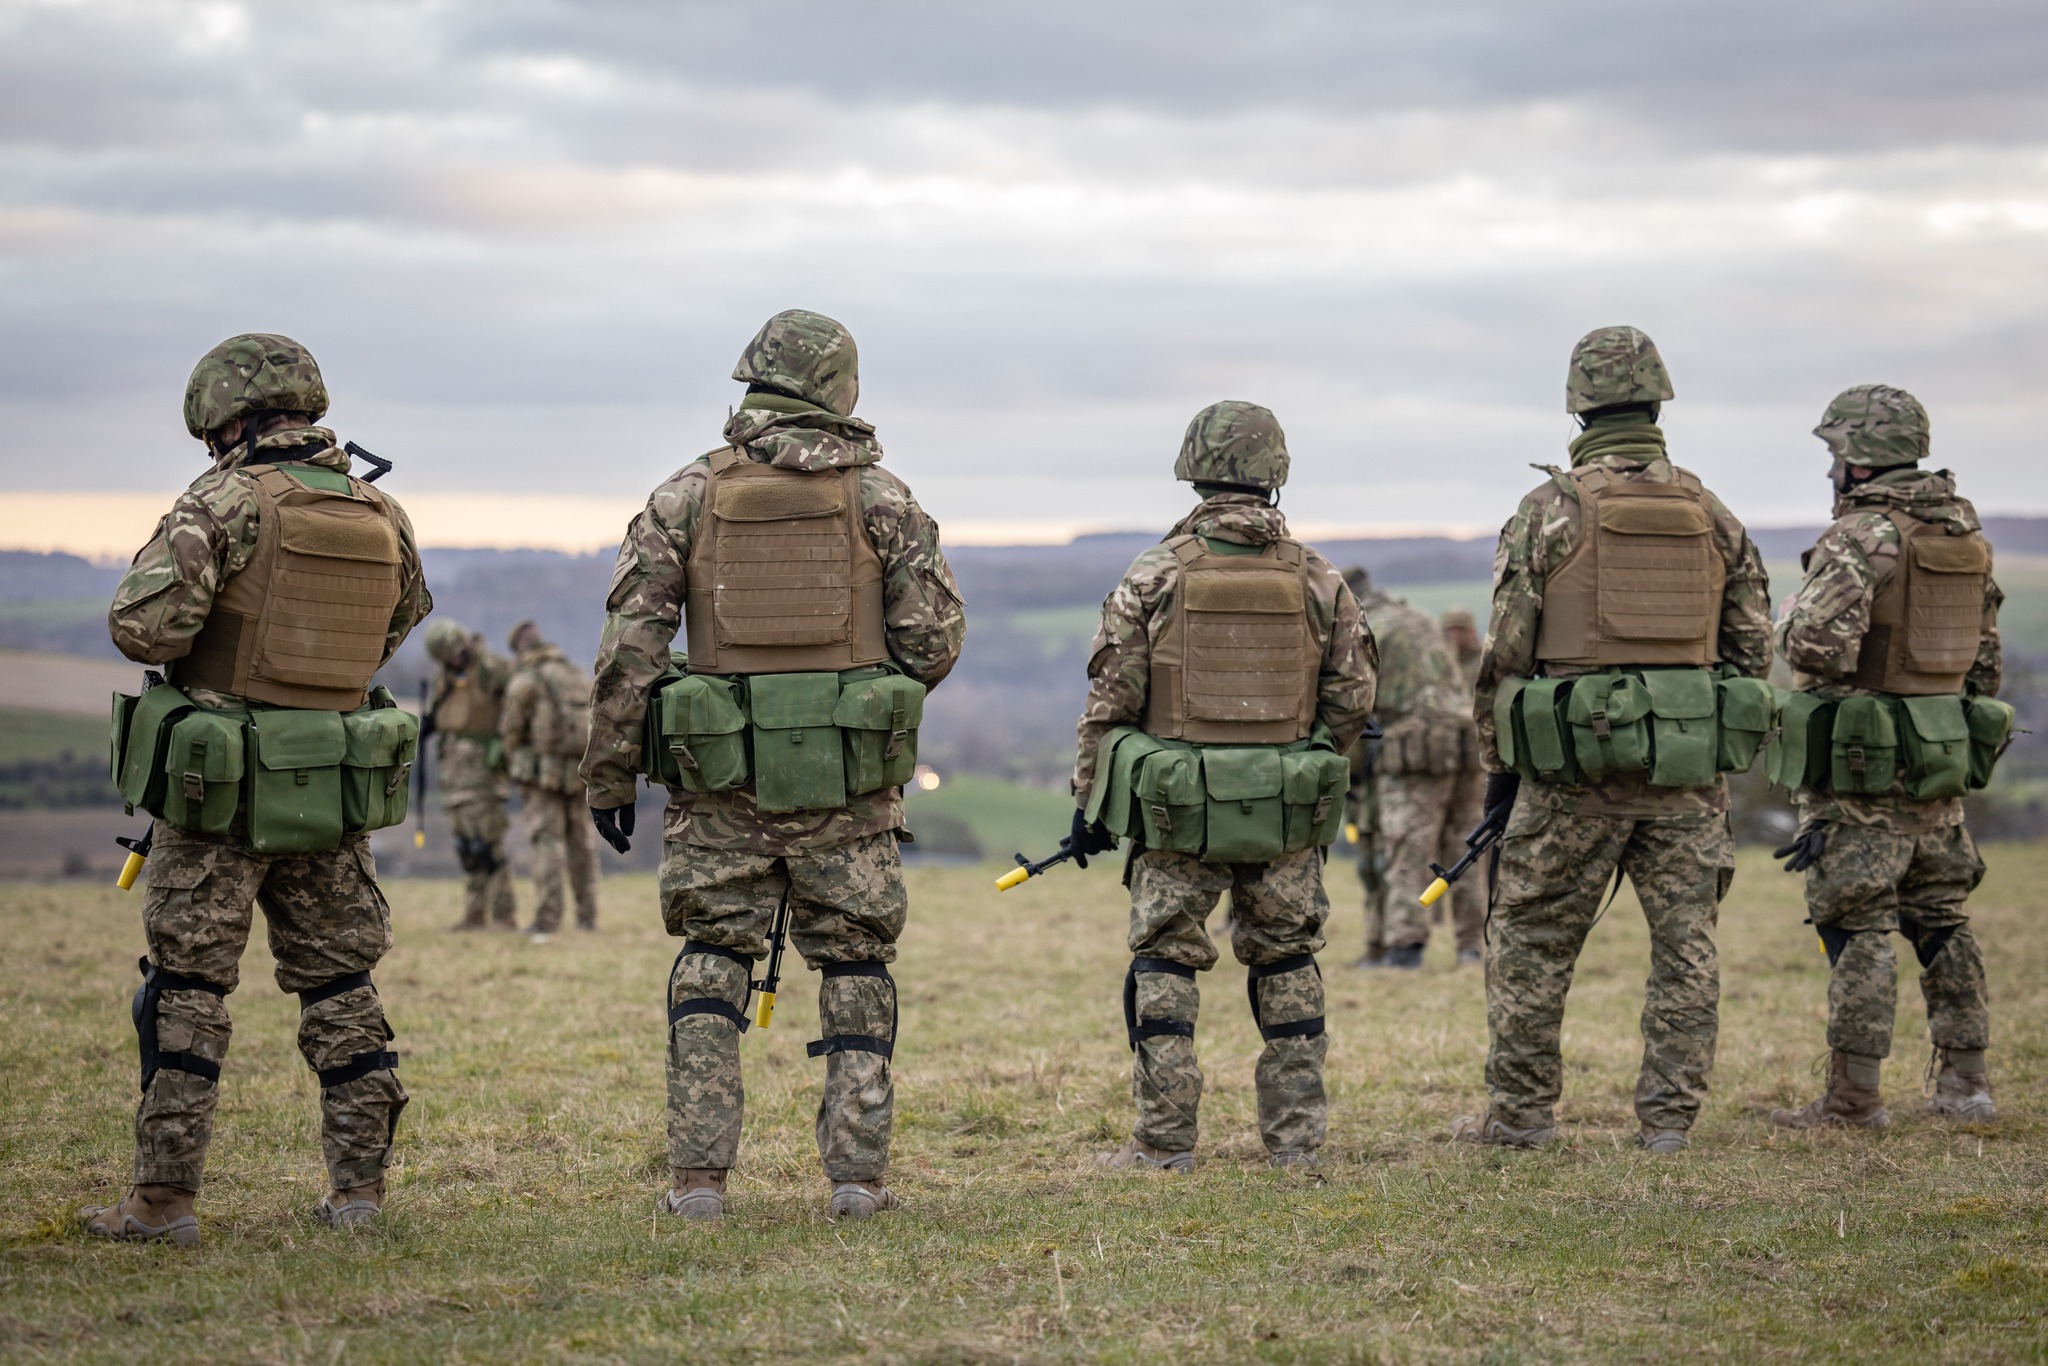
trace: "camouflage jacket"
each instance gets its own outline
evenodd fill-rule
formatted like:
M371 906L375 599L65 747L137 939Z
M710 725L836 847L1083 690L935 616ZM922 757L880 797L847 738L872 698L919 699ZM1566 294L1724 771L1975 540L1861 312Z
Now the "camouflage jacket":
M581 788L576 764L586 751L591 730L592 677L569 661L555 644L541 643L519 653L507 685L499 724L508 772L516 782L555 792L578 792Z
M503 800L507 790L502 744L498 736L461 734L440 726L439 719L447 702L458 687L473 687L497 700L501 709L513 665L509 659L486 648L480 635L471 638L469 666L459 671L443 666L436 670L428 711L437 718L434 777L442 789L444 802L455 803L477 799Z
M1886 513L1895 511L1963 533L1982 529L1973 505L1956 493L1952 474L1909 467L1889 470L1837 498L1834 522L1803 558L1805 577L1777 629L1778 648L1793 671L1795 688L1837 697L1870 692L1843 680L1856 670L1875 595L1897 572L1902 536ZM1961 799L1913 803L1902 791L1886 797L1848 798L1802 794L1801 804L1810 819L1848 820L1910 831L1962 823ZM2002 683L2002 652L1997 617L2004 595L1994 580L1987 578L1977 656L1965 680L1966 692L1996 696Z
M1436 620L1426 612L1372 589L1360 606L1379 649L1379 672L1373 713L1382 730L1377 768L1390 776L1412 773L1453 771L1431 761L1449 756L1454 768L1456 755L1471 748L1463 742L1462 733L1470 728L1470 702L1454 656Z
M1474 689L1473 712L1484 761L1490 771L1505 771L1497 752L1494 701L1503 681L1537 674L1536 644L1547 575L1579 544L1583 534L1577 488L1566 471L1539 465L1552 477L1525 497L1501 534L1496 553L1490 623ZM1721 660L1743 676L1767 677L1772 659L1768 580L1761 559L1742 524L1710 491L1704 498L1714 529L1715 542L1726 567L1717 648ZM1572 469L1596 468L1623 479L1670 483L1677 470L1664 454L1664 433L1647 419L1622 417L1596 420L1571 443ZM1725 783L1704 789L1651 788L1644 779L1625 777L1549 794L1560 802L1618 816L1678 813L1701 809L1726 809Z
M351 460L326 427L301 427L274 430L256 441L253 455L247 443L232 449L175 501L118 585L107 619L113 643L125 656L142 664L162 664L187 656L223 584L248 566L257 546L259 503L245 465L294 456L304 464L347 472ZM397 509L401 533L401 597L388 626L383 655L387 661L418 622L433 610L412 528L402 509ZM187 694L203 706L236 707L241 700L206 689L190 689Z
M892 657L906 674L932 687L944 678L958 659L967 626L959 592L940 546L939 529L899 478L877 466L882 453L869 424L790 401L752 394L724 428L727 440L752 458L785 468L809 470L858 466L863 526L883 565L886 639ZM607 614L598 661L591 741L581 769L591 806L602 808L631 803L648 687L667 666L686 594L686 567L700 516L709 456L694 461L660 485L627 529L607 599ZM748 787L714 794L671 793L667 837L698 846L780 854L825 848L902 825L901 794L893 788L862 795L835 812L760 813Z
M1113 727L1139 724L1148 698L1152 638L1170 622L1181 571L1178 559L1163 544L1141 554L1104 602L1088 668L1090 691L1078 729L1078 752L1073 786L1077 801L1085 803L1092 786L1098 742ZM1373 706L1379 664L1376 643L1340 573L1312 548L1307 553L1310 622L1321 654L1317 717L1332 733L1340 750L1348 750L1362 732ZM1191 533L1216 541L1260 547L1287 537L1286 521L1280 511L1252 494L1221 494L1206 499L1168 533L1167 540Z

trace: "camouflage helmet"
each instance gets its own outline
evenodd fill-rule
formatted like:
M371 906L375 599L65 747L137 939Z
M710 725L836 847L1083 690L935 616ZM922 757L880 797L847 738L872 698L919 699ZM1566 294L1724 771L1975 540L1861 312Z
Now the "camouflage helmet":
M541 644L544 638L536 621L530 618L520 621L512 627L507 636L507 647L515 653L523 652L522 639L530 635L534 644Z
M472 638L471 633L458 622L447 618L437 618L427 629L425 636L425 649L428 655L437 662L446 665L460 659L470 646Z
M1566 383L1567 413L1577 414L1616 404L1661 402L1674 398L1670 378L1654 342L1644 333L1630 325L1595 328L1573 347Z
M291 339L277 334L241 334L217 345L201 359L188 381L183 410L189 433L198 439L251 412L270 411L304 414L310 422L325 414L330 400L318 367L308 350Z
M1469 610L1461 608L1450 608L1443 613L1439 623L1446 632L1455 629L1477 632L1477 624L1473 613Z
M1371 579L1368 571L1362 566L1354 565L1342 570L1342 579L1355 598L1361 600L1372 591Z
M1924 406L1908 392L1885 385L1859 385L1843 391L1830 404L1814 433L1823 439L1834 455L1848 464L1875 469L1907 466L1927 457L1930 447L1930 421Z
M807 310L794 309L778 313L765 324L743 352L731 376L736 381L770 386L844 417L852 414L859 395L857 347L849 331L835 320Z
M1188 426L1174 470L1176 479L1193 482L1240 485L1265 490L1277 489L1286 483L1290 461L1282 431L1274 414L1263 406L1241 401L1221 401L1200 411Z

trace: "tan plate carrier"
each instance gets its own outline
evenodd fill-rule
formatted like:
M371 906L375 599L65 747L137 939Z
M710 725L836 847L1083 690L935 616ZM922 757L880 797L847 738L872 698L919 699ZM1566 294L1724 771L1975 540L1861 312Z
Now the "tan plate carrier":
M1901 547L1896 570L1873 597L1869 627L1862 641L1856 670L1845 682L1887 694L1909 696L1960 693L1976 657L1981 633L1985 591L1992 567L1992 550L1982 534L1948 535L1940 526L1890 510L1885 514L1901 532Z
M1704 666L1718 663L1718 632L1727 568L1715 543L1701 482L1684 470L1670 483L1617 479L1602 470L1571 473L1579 494L1583 533L1578 543L1546 580L1535 656L1543 663L1585 670L1628 665Z
M1306 552L1299 542L1283 539L1266 546L1259 555L1224 555L1209 551L1199 535L1186 535L1166 542L1182 569L1169 622L1153 645L1144 731L1154 737L1203 744L1286 744L1309 737L1316 716L1320 659L1308 614Z

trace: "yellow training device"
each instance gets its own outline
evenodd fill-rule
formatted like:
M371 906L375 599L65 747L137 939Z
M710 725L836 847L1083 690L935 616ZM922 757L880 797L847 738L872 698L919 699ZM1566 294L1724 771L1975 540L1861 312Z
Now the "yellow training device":
M1011 870L999 878L995 884L998 891L1005 891L1023 883L1031 876L1030 869L1020 866Z
M1344 826L1344 835L1346 842L1355 845L1361 843L1362 833L1359 826L1353 822L1346 822Z
M423 830L416 830L413 834L413 844L415 849L423 849L425 844L425 836Z
M763 991L759 995L755 1021L758 1027L765 1029L771 1027L776 993Z
M1419 901L1422 906L1427 907L1434 905L1448 890L1450 885L1446 879L1438 876L1420 896Z
M146 861L142 855L131 851L127 856L123 867L117 879L117 885L120 890L131 891Z

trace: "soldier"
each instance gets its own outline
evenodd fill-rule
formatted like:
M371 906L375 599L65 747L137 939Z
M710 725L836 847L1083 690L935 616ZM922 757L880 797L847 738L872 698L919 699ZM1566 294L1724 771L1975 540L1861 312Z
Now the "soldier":
M1158 546L1140 556L1105 602L1089 665L1090 693L1079 727L1072 848L1082 856L1115 847L1103 816L1108 791L1132 791L1145 814L1141 837L1125 811L1107 815L1140 840L1129 865L1131 966L1123 988L1136 1114L1130 1142L1099 1160L1112 1169L1192 1170L1202 1078L1192 1043L1199 1001L1196 976L1218 960L1206 923L1222 892L1230 893L1233 951L1248 968L1253 1013L1266 1043L1254 1070L1261 1135L1275 1165L1313 1167L1326 1132L1324 990L1315 959L1329 907L1322 880L1323 837L1309 838L1327 800L1338 820L1349 768L1342 755L1364 731L1373 702L1376 662L1373 640L1342 577L1320 554L1291 538L1275 500L1290 467L1283 434L1272 412L1250 403L1221 402L1196 414L1184 437L1174 476L1193 483L1202 500ZM1283 815L1283 772L1319 774L1318 755L1332 764L1327 798L1305 793L1300 838ZM1231 858L1226 837L1266 856Z
M1377 964L1384 956L1385 854L1380 823L1376 741L1372 726L1348 750L1350 784L1346 796L1346 836L1356 849L1358 870L1363 892L1365 927L1365 952L1354 966L1365 967ZM1353 566L1343 570L1343 579L1355 598L1362 601L1370 586L1369 574L1363 567Z
M1941 711L1953 712L1958 735L1973 728L1975 703L1949 700L1996 697L2003 675L1997 612L2004 595L1992 578L1992 553L1971 503L1958 495L1951 472L1919 469L1930 450L1930 421L1921 403L1902 390L1870 384L1836 396L1815 431L1833 454L1834 522L1805 558L1805 580L1779 625L1778 642L1800 693L1838 701L1832 734L1839 747L1852 712L1845 699L1876 699L1899 732L1928 728ZM1964 902L1986 871L1964 822L1961 777L1946 786L1951 795L1915 798L1912 766L1887 756L1860 794L1837 768L1824 792L1807 783L1798 793L1803 820L1799 838L1780 851L1790 871L1804 871L1806 902L1831 962L1827 1034L1832 1063L1825 1093L1801 1109L1772 1111L1773 1124L1801 1129L1843 1124L1876 1129L1890 1122L1879 1088L1881 1062L1890 1051L1896 1000L1896 963L1889 935L1901 931L1918 955L1937 1075L1928 1110L1935 1115L1985 1123L1997 1118L1984 1059L1990 1036L1983 955L1968 925Z
M1726 784L1716 769L1716 672L1762 679L1770 664L1768 586L1759 556L1741 524L1693 475L1670 462L1657 416L1673 389L1652 340L1632 327L1590 332L1572 351L1566 404L1584 429L1570 444L1571 463L1525 497L1498 542L1490 631L1478 673L1474 714L1490 774L1483 802L1488 813L1509 805L1487 963L1489 1111L1456 1119L1453 1136L1480 1143L1536 1148L1555 1140L1553 1108L1561 1092L1560 1026L1573 968L1610 882L1628 874L1649 923L1652 960L1642 1021L1646 1044L1635 1099L1640 1145L1657 1154L1682 1151L1707 1090L1718 1026L1717 907L1734 873Z
M598 869L595 832L579 811L582 786L577 767L586 749L591 731L592 677L569 662L558 647L544 640L536 624L528 619L514 626L507 641L515 657L499 728L509 772L519 786L531 848L537 907L530 933L537 936L555 933L563 920L565 879L574 898L577 929L596 930Z
M666 670L678 623L685 623L695 697L669 745L697 790L672 790L659 885L666 930L684 940L669 981L668 1142L673 1181L661 1208L687 1218L720 1218L740 1136L743 1098L738 1047L752 964L764 956L779 904L788 906L797 950L823 977L818 996L826 1077L816 1128L833 1217L867 1218L898 1203L885 1184L893 1110L896 987L888 971L908 911L897 845L902 825L901 778L867 790L847 777L835 719L871 695L912 702L953 668L966 631L962 604L934 524L901 481L876 465L882 454L871 425L851 416L858 394L857 348L844 326L818 314L795 309L773 316L744 351L732 376L749 387L720 447L663 482L627 531L608 598L591 739L583 772L597 829L622 852L633 829L634 782L649 688ZM893 775L916 757L902 736L885 733ZM751 719L753 762L735 732Z
M1373 961L1370 919L1367 957L1360 966L1419 970L1429 933L1428 916L1416 899L1433 878L1430 862L1440 859L1447 841L1461 846L1463 831L1453 834L1452 806L1462 757L1476 746L1470 739L1469 705L1460 709L1461 685L1456 663L1436 621L1426 613L1369 586L1359 605L1378 645L1380 665L1374 712L1384 735L1376 745L1378 811L1384 851L1384 890L1380 928L1383 956Z
M426 651L438 666L424 732L436 736L436 771L465 878L464 916L454 930L516 929L516 907L505 843L508 826L504 749L499 733L499 719L512 666L508 659L488 649L482 636L444 618L427 628Z
M1459 709L1462 721L1460 753L1438 860L1447 868L1465 853L1464 839L1483 819L1486 770L1480 753L1477 728L1469 722L1483 644L1472 613L1459 607L1445 612L1441 620L1443 635L1457 666L1461 689ZM1448 897L1459 966L1481 964L1488 888L1479 878L1465 878L1454 884ZM1436 912L1440 918L1445 901L1439 901Z
M132 1189L118 1204L81 1211L87 1232L104 1238L198 1244L194 1198L200 1188L232 1022L223 999L236 988L254 905L264 912L279 988L300 995L299 1049L321 1082L322 1143L331 1187L315 1211L329 1225L352 1227L374 1219L384 1201L384 1173L406 1092L396 1078L392 1034L369 973L393 941L366 834L342 834L346 805L336 768L357 732L407 739L417 731L381 689L363 717L371 677L431 607L409 519L391 498L347 473L351 460L319 420L329 400L314 358L288 337L246 333L214 347L192 373L183 407L189 432L205 443L213 465L179 497L119 584L108 617L113 642L130 660L166 666L170 686L148 691L134 709L172 725L174 822L155 820L142 919L149 950L133 1009L143 1060ZM125 741L146 766L160 753L154 733ZM242 798L245 761L254 799ZM406 767L390 768L402 793Z

